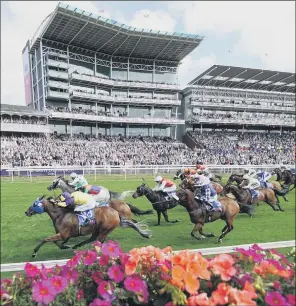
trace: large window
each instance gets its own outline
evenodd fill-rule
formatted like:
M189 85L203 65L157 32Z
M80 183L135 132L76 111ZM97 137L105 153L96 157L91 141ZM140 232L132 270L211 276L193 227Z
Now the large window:
M125 131L125 127L121 126L114 126L113 124L112 131L112 135L114 136L118 136L120 135L124 136L126 135Z
M129 80L132 81L141 81L152 82L152 71L144 71L134 70L130 70L129 73Z
M162 82L173 83L177 83L177 74L175 73L168 73L156 71L155 74L155 82Z
M137 135L145 136L149 136L149 127L147 126L141 126L133 125L135 126L129 125L129 136L139 136Z
M127 80L127 70L119 69L117 69L113 68L112 71L112 78L115 79L123 80Z

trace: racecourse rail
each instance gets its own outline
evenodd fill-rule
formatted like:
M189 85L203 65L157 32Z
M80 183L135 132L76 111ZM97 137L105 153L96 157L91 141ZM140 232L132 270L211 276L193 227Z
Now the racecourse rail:
M101 175L119 175L125 180L127 180L129 176L138 175L155 175L159 173L163 174L167 173L171 174L180 169L184 169L186 167L195 168L195 165L148 165L130 166L124 165L126 166L96 166L94 167L78 166L36 167L20 167L8 168L2 167L1 172L1 177L11 177L11 181L14 182L15 178L20 177L26 177L31 181L33 181L33 177L68 175L72 172L76 172L83 175L93 175L95 180ZM231 174L237 172L241 172L245 168L252 168L258 170L272 171L275 168L280 167L280 165L206 165L213 173L217 173ZM296 166L286 165L287 168L293 168Z
M231 246L219 247L210 248L196 249L190 250L193 252L199 252L203 255L212 255L226 253L234 253L236 248L244 248L246 249L252 246L255 243L249 244ZM274 249L290 247L295 247L295 239L290 241L271 242L265 243L256 243L263 249ZM26 263L10 263L6 264L1 264L1 272L14 272L23 270ZM30 262L39 267L43 264L47 268L53 267L56 265L65 265L69 259L62 260L40 261ZM172 253L177 253L181 251L175 251Z

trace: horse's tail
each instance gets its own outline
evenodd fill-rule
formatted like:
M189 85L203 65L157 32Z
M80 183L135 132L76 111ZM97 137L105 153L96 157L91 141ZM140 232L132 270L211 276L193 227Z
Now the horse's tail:
M138 232L142 236L149 239L152 237L152 233L150 229L149 228L147 223L143 221L141 221L136 224L130 220L128 220L122 217L120 217L120 227L125 228L129 227L132 228Z
M129 203L125 203L130 207L132 213L137 216L144 215L152 214L154 213L153 210L149 210L143 211L141 210Z
M288 187L285 191L280 191L274 188L269 188L272 189L275 193L276 195L280 196L284 196L290 191Z
M128 190L130 191L125 191L121 193L114 192L109 190L110 195L111 199L122 200L124 200L127 196L131 195L134 191Z

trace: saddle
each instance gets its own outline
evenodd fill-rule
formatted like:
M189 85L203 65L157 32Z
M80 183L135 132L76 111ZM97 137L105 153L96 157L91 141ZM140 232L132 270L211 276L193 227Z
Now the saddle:
M95 224L96 221L95 220L94 209L90 209L82 212L76 213L79 222L79 226L81 227L90 225Z
M256 198L259 198L259 191L252 189L248 189L251 195L251 199L252 203Z

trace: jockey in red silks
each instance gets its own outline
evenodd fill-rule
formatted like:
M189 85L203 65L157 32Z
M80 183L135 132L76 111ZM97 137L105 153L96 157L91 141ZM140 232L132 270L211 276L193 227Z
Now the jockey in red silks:
M201 174L211 179L212 177L212 176L208 168L204 165L203 166L203 162L199 161L197 161L196 164L196 169L197 173Z
M176 187L175 183L165 178L160 177L162 176L158 176L153 180L158 183L152 190L155 191L162 191L162 192L167 194L169 197L173 197L174 199L179 200L179 199L176 194Z

